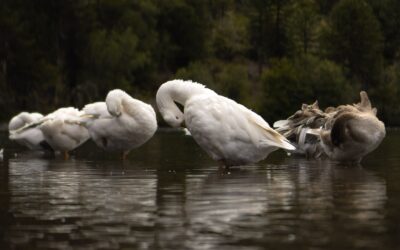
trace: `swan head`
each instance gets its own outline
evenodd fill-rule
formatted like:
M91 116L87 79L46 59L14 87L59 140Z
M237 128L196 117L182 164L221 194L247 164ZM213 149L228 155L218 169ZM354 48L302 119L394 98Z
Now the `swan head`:
M111 103L107 106L108 112L112 115L117 117L121 115L122 111L121 113L121 107L120 103L114 102L112 103Z
M188 82L181 80L173 80L165 83L160 86L157 92L156 96L156 100L158 108L163 118L170 126L175 127L184 127L184 114L181 110L177 105L177 103L181 104L184 107L186 101L195 91L196 88L198 92L199 90L204 91L204 86L196 83ZM190 87L195 87L194 89Z
M160 109L160 112L163 118L170 126L175 127L184 127L184 116L182 112L178 109L177 110L173 108L171 109Z
M115 90L110 91L107 96L106 99L107 108L109 113L114 116L120 116L122 113L122 99L127 95L124 91L119 89L115 89Z

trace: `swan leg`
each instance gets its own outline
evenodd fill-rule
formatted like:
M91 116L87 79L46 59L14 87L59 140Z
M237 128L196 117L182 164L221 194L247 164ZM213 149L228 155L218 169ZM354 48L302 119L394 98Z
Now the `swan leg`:
M128 155L130 151L128 150L124 151L122 151L121 158L122 160L126 160Z
M227 172L225 171L229 170L229 166L224 159L219 160L217 161L218 163L218 167L219 165L218 170L221 172Z
M64 160L68 160L70 157L69 152L67 151L63 151Z

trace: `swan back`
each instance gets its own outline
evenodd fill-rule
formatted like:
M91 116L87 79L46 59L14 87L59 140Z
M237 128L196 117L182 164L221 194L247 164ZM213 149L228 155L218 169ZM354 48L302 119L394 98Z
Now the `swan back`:
M360 91L360 102L352 105L341 105L337 107L328 107L325 112L321 111L317 105L303 105L301 110L298 111L286 120L278 121L273 126L291 141L297 143L299 149L298 153L316 157L326 156L334 160L347 161L360 161L362 157L377 148L385 136L385 125L376 116L377 110L372 106L367 94L365 91Z
M23 112L12 118L9 124L9 131L10 135L9 136L10 140L16 141L19 144L25 146L30 149L36 150L37 149L47 149L49 148L45 141L43 134L38 127L44 115L37 113L31 113Z
M82 110L83 114L79 117L81 117L81 121L84 126L89 127L92 125L95 120L100 119L110 119L113 117L108 111L107 106L105 102L94 102L96 103L86 104Z
M9 131L13 131L19 129L28 124L39 121L42 117L43 119L43 115L39 113L34 113L22 112L15 116L10 120L8 127Z
M98 146L107 150L114 151L119 150L126 151L140 146L153 136L157 128L156 114L152 106L134 98L122 90L117 89L109 92L105 102L99 102L86 105L83 109L84 114L82 118L84 124L88 129L91 137Z
M80 145L88 139L89 139L89 134L86 128L82 125L81 121L81 117L84 113L73 107L68 107L66 108L61 108L57 110L43 118L43 123L39 127L43 134L46 140L54 150L61 150L68 151L73 149Z
M367 94L365 91L360 91L360 102L352 105L347 105L338 107L336 112L332 118L326 126L329 130L324 131L321 135L323 147L330 158L337 160L342 160L358 162L367 154L377 148L385 136L386 132L384 123L376 117L377 109L372 106Z

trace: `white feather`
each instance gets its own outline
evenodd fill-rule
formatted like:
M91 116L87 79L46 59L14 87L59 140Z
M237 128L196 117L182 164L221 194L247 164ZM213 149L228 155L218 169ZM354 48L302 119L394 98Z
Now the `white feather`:
M66 108L61 108L43 118L41 123L39 127L43 134L46 140L52 148L56 151L69 151L75 149L89 139L89 134L87 130L80 122L80 116L83 114L78 109L71 107Z
M184 122L195 140L214 160L222 161L227 165L237 165L257 162L267 157L269 153L280 148L291 150L295 149L284 137L270 127L267 122L258 115L252 111L230 99L219 95L200 84L189 81L175 80L164 83L157 92L157 103L164 120L172 126L179 126ZM184 113L177 107L174 101L178 102L184 106Z
M17 143L26 147L32 150L39 150L44 148L40 145L45 141L44 135L38 126L43 118L43 115L36 113L32 113L22 112L16 116L11 119L9 123L9 134L10 134L9 138Z
M83 113L81 120L85 125L89 131L91 137L98 146L106 150L115 151L127 151L139 147L151 138L154 134L157 128L156 114L153 108L148 104L133 98L121 90L111 90L108 95L105 102L99 102L86 105L83 109Z

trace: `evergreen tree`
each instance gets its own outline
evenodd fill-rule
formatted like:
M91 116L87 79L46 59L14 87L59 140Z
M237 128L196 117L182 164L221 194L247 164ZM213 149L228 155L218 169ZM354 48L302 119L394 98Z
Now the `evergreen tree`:
M329 57L339 63L347 67L351 77L354 77L363 83L363 88L367 89L372 86L378 84L381 79L382 69L382 56L383 40L378 21L368 3L363 0L341 0L333 9L330 18L330 24L326 32L322 41L327 51Z

